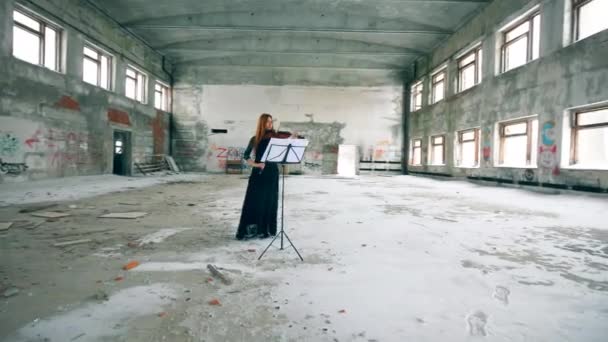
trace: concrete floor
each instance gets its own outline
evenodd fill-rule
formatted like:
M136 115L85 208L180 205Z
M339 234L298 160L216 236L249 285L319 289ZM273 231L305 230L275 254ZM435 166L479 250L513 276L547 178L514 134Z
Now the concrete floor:
M305 260L301 262L291 247L279 251L277 241L260 262L256 259L271 240L235 241L234 236L247 181L246 176L200 175L137 179L106 176L58 180L20 185L0 184L4 202L0 208L0 222L14 222L9 230L0 232L0 294L19 293L0 299L0 341L462 341L484 339L490 341L605 341L608 331L608 228L606 224L607 196L579 193L552 194L406 176L362 176L354 180L331 177L293 176L286 177L286 230ZM70 213L66 218L45 220L19 210L50 199L59 205L43 210ZM101 219L101 213L139 211L149 213L140 219ZM233 282L227 286L209 273L207 264L217 265ZM56 248L53 243L91 238L92 242ZM140 265L126 272L120 267L135 259ZM221 305L209 304L216 298Z

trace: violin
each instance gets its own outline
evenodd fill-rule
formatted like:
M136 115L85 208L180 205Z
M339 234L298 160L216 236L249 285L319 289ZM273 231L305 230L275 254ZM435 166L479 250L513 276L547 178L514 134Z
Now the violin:
M272 130L274 131L267 132L264 137L265 138L277 138L284 139L292 137L293 134L291 132L285 131L276 131ZM298 139L302 139L305 137L298 135L297 136Z

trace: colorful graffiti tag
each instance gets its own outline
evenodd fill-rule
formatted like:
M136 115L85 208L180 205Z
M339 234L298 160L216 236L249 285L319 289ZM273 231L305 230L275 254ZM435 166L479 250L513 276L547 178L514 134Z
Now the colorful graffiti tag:
M3 159L0 159L0 174L3 175L19 175L24 172L28 169L28 166L24 163L6 163L1 160Z
M555 142L556 140L555 121L548 121L543 124L541 132L541 145L539 148L539 165L543 174L559 175L560 173L557 154L558 150Z
M10 133L6 133L0 132L0 156L15 156L19 150L20 146L20 142L18 138L14 136Z
M483 160L486 162L490 162L491 158L492 150L491 152L492 135L492 131L490 127L484 127L482 131L482 152Z
M212 144L207 155L208 159L208 170L225 170L227 160L241 160L244 154L245 148L241 147L228 146L228 147L219 146Z

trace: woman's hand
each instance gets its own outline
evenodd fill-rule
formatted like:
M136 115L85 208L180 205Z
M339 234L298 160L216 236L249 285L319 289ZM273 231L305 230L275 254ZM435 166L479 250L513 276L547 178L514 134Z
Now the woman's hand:
M257 162L256 167L261 169L262 170L264 169L265 165L265 163L258 163Z

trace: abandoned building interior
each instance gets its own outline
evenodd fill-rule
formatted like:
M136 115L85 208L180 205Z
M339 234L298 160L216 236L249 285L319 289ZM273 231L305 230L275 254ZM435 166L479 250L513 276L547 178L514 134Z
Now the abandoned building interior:
M0 341L603 341L608 340L608 11L608 0L1 0L0 5ZM280 167L277 236L235 240L246 192L257 172L242 158L262 113L271 113L275 130L295 133L308 142L301 161Z

